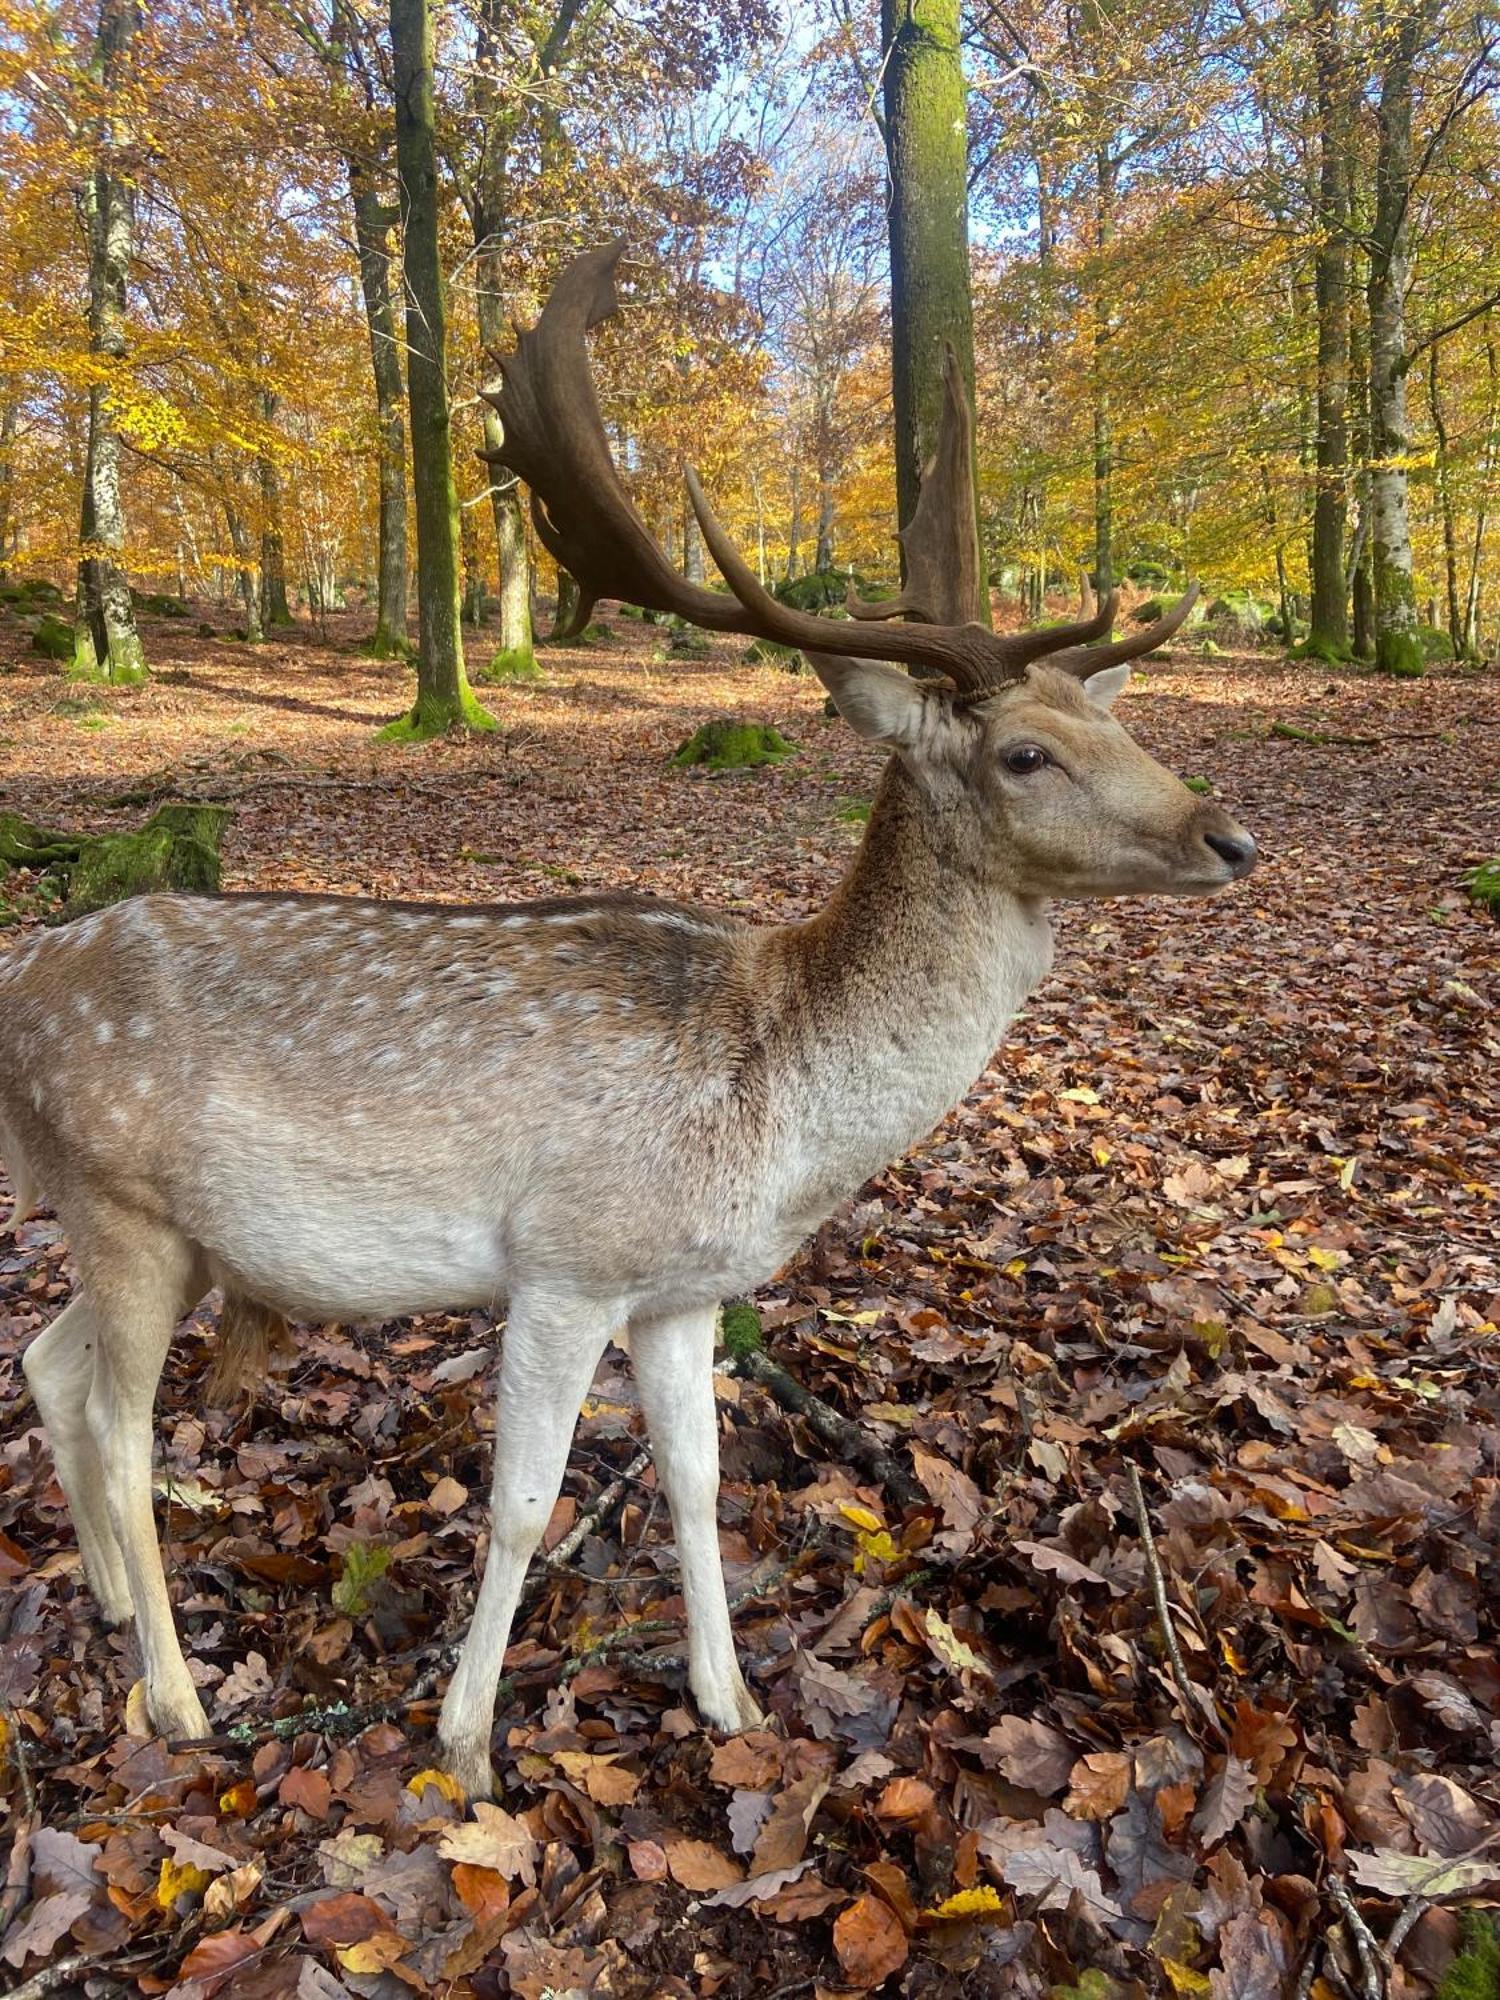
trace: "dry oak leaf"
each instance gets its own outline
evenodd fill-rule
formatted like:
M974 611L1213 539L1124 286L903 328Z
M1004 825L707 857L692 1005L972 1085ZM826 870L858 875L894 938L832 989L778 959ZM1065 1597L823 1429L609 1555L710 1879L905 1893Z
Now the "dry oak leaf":
M287 1771L278 1788L278 1799L281 1804L299 1808L317 1819L327 1818L331 1794L330 1782L326 1772L305 1766L294 1765Z
M641 1839L629 1843L627 1849L632 1871L638 1881L655 1882L665 1880L669 1873L667 1857L664 1849L655 1840Z
M1284 1928L1273 1910L1244 1910L1230 1917L1219 1932L1220 1965L1209 1972L1211 2000L1283 2000L1292 1963Z
M982 1516L983 1496L975 1481L947 1459L914 1445L910 1453L917 1478L941 1510L945 1526L960 1532L971 1532Z
M1495 1822L1474 1797L1451 1779L1436 1772L1403 1773L1394 1780L1395 1802L1424 1846L1438 1855L1459 1858L1474 1851L1491 1833Z
M302 1932L309 1943L342 1946L353 1945L392 1928L389 1916L374 1899L354 1891L335 1891L304 1907L301 1913Z
M811 1825L819 1805L831 1787L827 1772L814 1771L782 1791L776 1798L754 1845L750 1872L755 1875L788 1869L800 1861L805 1853Z
M232 1668L218 1688L215 1699L215 1715L224 1716L253 1701L263 1701L273 1693L273 1682L265 1656L253 1650L243 1662Z
M381 1859L385 1851L384 1842L378 1834L357 1832L349 1828L345 1828L330 1839L319 1843L318 1848L322 1874L327 1885L336 1888L350 1888L356 1885L365 1872Z
M1254 1801L1258 1788L1254 1770L1240 1758L1231 1753L1207 1786L1193 1822L1193 1829L1208 1847L1214 1846L1239 1824Z
M604 1755L572 1750L560 1750L552 1753L552 1759L574 1782L579 1783L593 1802L604 1807L631 1804L642 1781L641 1774L621 1768L617 1760L619 1753Z
M671 1837L663 1843L670 1875L681 1887L696 1892L720 1890L742 1880L744 1872L738 1864L711 1843L682 1837Z
M924 1621L926 1638L933 1653L952 1671L976 1671L993 1678L992 1669L934 1609L927 1608Z
M715 1783L727 1788L756 1791L769 1788L780 1775L784 1745L780 1739L765 1730L752 1730L714 1745L708 1776Z
M913 1823L926 1817L935 1808L936 1796L933 1787L924 1780L912 1777L897 1777L885 1787L874 1807L875 1817L883 1823L895 1825Z
M468 1503L469 1491L457 1480L446 1474L437 1481L426 1497L426 1506L444 1518L451 1516Z
M204 1916L209 1923L220 1924L226 1921L238 1907L248 1902L263 1878L263 1865L256 1859L241 1865L228 1874L219 1876L212 1880L204 1894L203 1905Z
M1379 1849L1369 1853L1351 1851L1347 1857L1354 1879L1365 1887L1392 1897L1420 1896L1432 1902L1489 1887L1500 1879L1500 1856L1464 1858L1433 1858Z
M845 1977L861 1990L873 1989L905 1965L909 1945L904 1927L886 1902L873 1893L866 1893L844 1910L833 1925L833 1945Z
M90 1908L93 1898L88 1891L71 1889L43 1897L34 1904L23 1922L7 1934L0 1955L13 1967L20 1969L29 1956L47 1958L53 1953L59 1941L77 1919Z
M987 1768L997 1767L1014 1784L1049 1796L1068 1786L1075 1767L1076 1747L1059 1731L1042 1721L1009 1714L1001 1719L975 1747Z
M535 1885L539 1844L521 1820L486 1801L475 1801L472 1822L448 1828L439 1843L437 1852L445 1859L494 1870L509 1880L519 1879L528 1887Z
M1079 1894L1092 1915L1101 1920L1118 1919L1124 1914L1120 1905L1106 1894L1099 1875L1070 1850L1047 1844L1020 1849L1006 1856L1000 1870L1005 1881L1023 1895L1039 1897L1039 1909L1065 1909L1075 1893Z
M1064 1582L1095 1584L1108 1588L1113 1595L1124 1595L1124 1587L1074 1557L1065 1550L1028 1540L1018 1540L1011 1542L1010 1547L1029 1557L1034 1566L1041 1571L1054 1573Z
M1106 1820L1123 1806L1132 1783L1133 1769L1131 1757L1119 1752L1097 1752L1084 1756L1074 1764L1069 1775L1070 1788L1063 1808L1072 1817L1091 1820Z
M201 1940L185 1958L177 1971L178 1988L196 1981L204 1994L213 1994L238 1965L260 1953L263 1947L262 1942L254 1933L237 1929L220 1931Z

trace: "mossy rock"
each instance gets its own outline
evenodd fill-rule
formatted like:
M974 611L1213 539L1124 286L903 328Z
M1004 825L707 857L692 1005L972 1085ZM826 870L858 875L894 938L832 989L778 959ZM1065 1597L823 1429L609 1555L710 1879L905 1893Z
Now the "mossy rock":
M1182 781L1187 789L1195 794L1203 796L1211 796L1214 790L1213 780L1203 776L1188 776Z
M757 1309L747 1300L736 1300L725 1303L721 1309L719 1327L720 1342L729 1358L734 1361L742 1361L763 1350L764 1342L762 1322Z
M1264 636L1274 615L1271 607L1246 592L1234 591L1217 598L1209 605L1204 621L1216 639L1229 645L1254 643Z
M773 586L772 594L784 605L803 612L841 617L847 616L846 599L851 587L857 596L869 602L886 601L897 593L887 582L865 578L853 570L831 569L811 571L797 578L784 579Z
M1426 662L1452 661L1456 656L1450 635L1442 629L1427 624L1419 624L1415 632Z
M1123 573L1126 580L1139 586L1145 586L1157 591L1164 591L1171 587L1172 575L1169 569L1160 562L1149 559L1137 559L1126 566Z
M42 618L32 635L31 646L33 650L54 661L61 662L73 659L75 636L72 625L57 615L49 613Z
M1478 866L1465 879L1465 887L1477 906L1488 911L1495 919L1500 920L1500 855Z
M1130 615L1133 623L1143 626L1154 623L1164 615L1167 609L1166 600L1160 596L1152 596L1134 609Z
M132 590L131 600L135 610L151 615L169 618L186 618L189 614L189 607L180 597L167 593L139 592Z
M227 807L180 802L164 805L139 830L88 836L41 828L15 814L0 814L0 862L53 876L65 895L62 914L66 920L138 894L169 890L212 893L220 886L220 841L231 812Z
M207 621L200 621L196 627L196 634L199 638L211 639L217 636L216 627Z
M728 718L717 718L704 724L674 752L669 762L677 768L701 767L715 772L776 764L795 754L795 747L785 740L774 726L738 721Z

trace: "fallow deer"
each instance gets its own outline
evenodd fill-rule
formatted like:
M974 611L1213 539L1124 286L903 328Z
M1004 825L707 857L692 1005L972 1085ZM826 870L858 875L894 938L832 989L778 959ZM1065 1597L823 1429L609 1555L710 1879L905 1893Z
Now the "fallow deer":
M618 893L491 909L292 897L143 896L58 929L0 958L0 1138L21 1218L45 1195L66 1231L78 1277L73 1301L23 1356L94 1594L107 1621L136 1620L151 1720L170 1738L203 1735L205 1715L174 1630L151 1508L152 1403L173 1328L212 1286L224 1293L229 1338L268 1319L359 1321L459 1306L505 1309L487 1560L467 1642L440 1712L441 1755L471 1796L489 1794L494 1698L524 1573L556 1499L580 1405L609 1337L624 1328L677 1540L688 1618L690 1687L708 1724L732 1732L760 1719L736 1659L719 1557L713 1353L717 1302L766 1282L838 1203L935 1125L977 1076L1052 958L1051 898L1212 894L1252 868L1254 844L1219 806L1193 794L1135 744L1109 712L1130 666L1178 627L1191 600L1130 640L1110 643L1111 599L1071 625L1001 636L979 624L968 405L951 364L940 445L904 543L906 591L840 622L790 611L760 588L689 475L692 504L732 595L692 585L673 570L623 490L588 372L586 331L615 308L616 245L576 259L502 368L503 460L530 483L538 534L581 585L580 622L604 594L805 649L846 722L891 752L858 854L825 908L808 921L757 929L726 913Z

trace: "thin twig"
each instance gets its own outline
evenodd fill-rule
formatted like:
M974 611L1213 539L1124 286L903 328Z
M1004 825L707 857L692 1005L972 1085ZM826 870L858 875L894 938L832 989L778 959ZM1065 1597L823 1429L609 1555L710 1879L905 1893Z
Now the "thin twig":
M1223 1729L1206 1695L1188 1675L1174 1626L1163 1572L1150 1522L1139 1470L1134 1461L1128 1461L1126 1470L1135 1514L1161 1633L1178 1689L1189 1718L1196 1714L1207 1719L1223 1741Z
M51 1965L43 1968L19 1985L11 1989L5 2000L42 2000L68 1986L91 1968L97 1967L97 1959L88 1954L78 1954L55 1962Z
M1330 1874L1327 1883L1328 1891L1343 1916L1353 1938L1360 1964L1364 2000L1384 2000L1385 1988L1384 1952L1357 1908L1345 1882L1338 1875Z
M4 1724L21 1791L23 1811L27 1817L35 1816L37 1803L34 1781L30 1765L29 1748L20 1718L9 1701L0 1696L0 1719Z
M1413 1895L1408 1898L1398 1913L1385 1944L1385 1954L1390 1965L1393 1969L1400 1952L1411 1932L1433 1905L1422 1895Z
M543 1558L543 1568L554 1572L567 1565L589 1537L623 1500L630 1485L640 1479L651 1463L650 1451L642 1450L625 1470L610 1481L599 1493L593 1504L582 1512L573 1526Z

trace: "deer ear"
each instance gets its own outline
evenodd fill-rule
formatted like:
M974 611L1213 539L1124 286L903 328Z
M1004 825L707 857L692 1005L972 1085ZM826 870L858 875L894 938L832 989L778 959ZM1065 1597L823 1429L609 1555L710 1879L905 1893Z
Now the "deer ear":
M902 668L882 662L809 653L808 657L844 719L860 736L900 749L913 747L919 736L928 698L921 686Z
M1129 682L1132 669L1128 661L1093 673L1083 683L1084 691L1094 703L1107 711Z

